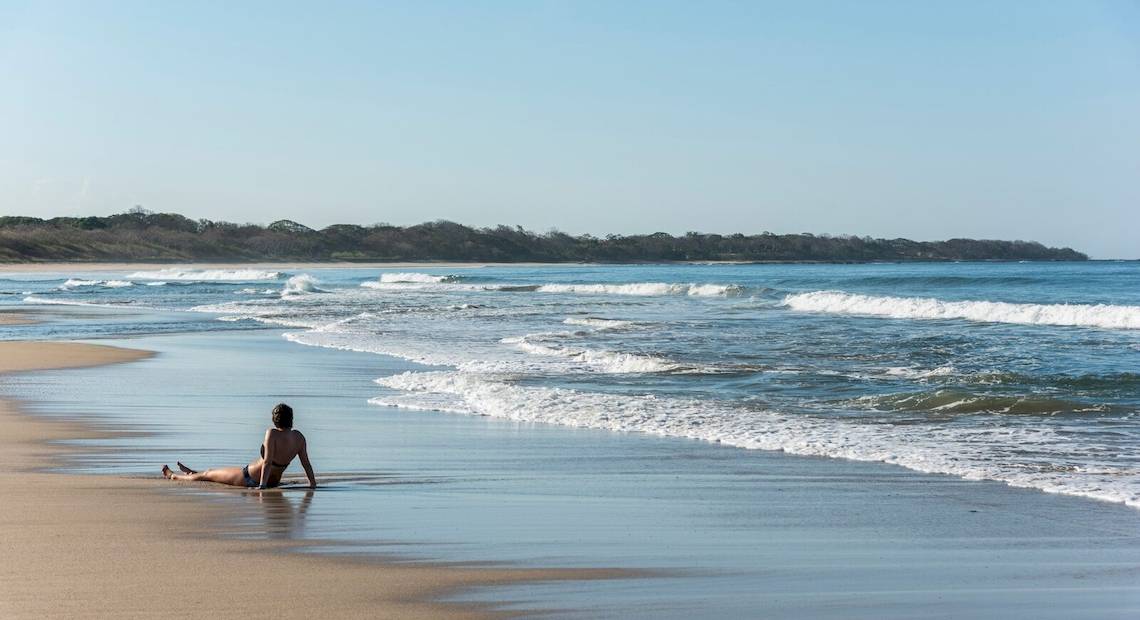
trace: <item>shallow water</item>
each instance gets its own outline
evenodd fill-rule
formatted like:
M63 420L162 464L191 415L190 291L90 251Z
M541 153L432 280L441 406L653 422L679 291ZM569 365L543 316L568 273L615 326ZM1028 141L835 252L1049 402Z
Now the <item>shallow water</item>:
M74 321L40 328L46 337L97 337L161 332L238 330L260 325L290 328L285 337L298 344L370 352L434 366L397 374L373 374L378 383L367 397L375 404L696 439L739 447L898 464L910 468L1140 506L1140 262L826 265L696 265L500 267L405 270L190 270L13 276L0 280L0 301L44 308L59 304L173 312L94 324Z
M193 466L238 465L254 459L272 405L282 399L296 406L298 426L307 434L322 487L312 494L299 487L265 495L202 486L210 499L245 504L248 520L230 525L227 536L306 539L315 551L383 554L398 560L503 562L531 566L617 566L662 571L651 578L497 588L462 595L465 600L509 601L517 609L558 609L557 617L836 617L899 618L995 615L1031 618L1126 617L1140 608L1140 513L1126 506L913 472L891 465L743 450L699 441L373 406L374 377L421 369L405 361L371 354L295 346L273 328L240 332L168 334L134 337L120 344L159 351L156 358L121 366L12 376L2 379L4 391L35 400L38 414L77 417L151 434L87 443L74 470L121 475L155 475L158 465L180 459ZM150 319L177 322L178 314Z

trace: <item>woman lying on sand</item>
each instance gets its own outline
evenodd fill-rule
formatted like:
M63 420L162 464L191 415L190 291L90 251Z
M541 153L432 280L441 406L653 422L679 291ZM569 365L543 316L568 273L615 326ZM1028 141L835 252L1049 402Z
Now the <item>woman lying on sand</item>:
M310 488L316 488L316 479L307 452L306 438L298 431L293 429L293 409L282 402L272 410L273 428L267 430L261 449L261 458L244 467L224 467L198 472L177 461L181 474L176 474L165 464L162 469L164 477L173 480L207 481L243 487L263 489L278 486L284 472L294 457L298 457L309 481Z

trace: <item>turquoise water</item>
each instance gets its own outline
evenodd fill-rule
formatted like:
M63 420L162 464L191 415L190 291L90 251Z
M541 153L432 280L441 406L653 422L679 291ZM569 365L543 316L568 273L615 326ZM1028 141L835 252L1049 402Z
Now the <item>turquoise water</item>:
M9 377L4 388L43 402L40 412L83 417L152 434L90 444L77 470L151 476L160 464L180 459L194 466L240 464L254 459L270 406L283 399L296 407L323 485L314 495L295 488L267 500L235 490L210 496L251 508L236 536L305 538L314 550L385 554L398 559L497 562L542 566L621 566L665 571L654 578L497 589L463 595L580 617L764 616L769 617L1129 617L1140 607L1140 513L1126 504L1135 488L1138 332L1126 322L1135 310L1136 268L1133 264L1032 265L584 267L428 270L442 282L381 282L379 270L310 271L316 282L268 273L240 282L152 280L123 272L84 278L135 283L63 285L68 277L2 283L11 302L45 313L46 325L5 328L4 337L129 338L125 344L159 351L159 357L126 366ZM932 305L917 298L1045 306L998 308L993 320L875 316L875 304L919 316ZM797 310L793 295L825 290L890 299L839 298L839 305ZM967 390L962 404L883 406L918 395ZM951 470L932 476L881 461L909 455ZM1081 315L1059 314L1061 303L1114 306ZM1104 326L1053 325L1073 316L1092 317ZM753 448L772 440L807 457ZM46 306L23 301L27 297L88 305ZM980 466L994 481L966 480Z

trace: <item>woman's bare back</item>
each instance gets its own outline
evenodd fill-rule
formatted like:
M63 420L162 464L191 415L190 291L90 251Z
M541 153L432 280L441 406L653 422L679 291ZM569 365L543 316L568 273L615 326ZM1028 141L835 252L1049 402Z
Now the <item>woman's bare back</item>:
M294 458L299 458L312 489L318 484L308 455L306 439L303 434L293 428L293 409L281 402L272 411L273 428L267 429L260 450L260 458L244 467L226 467L197 471L177 461L181 473L177 473L164 464L162 468L163 477L173 480L206 481L236 486L266 488L279 485L285 470Z
M315 477L308 459L306 439L302 433L294 429L269 428L266 433L261 449L261 457L249 465L249 473L252 478L259 481L262 486L277 486L285 470L294 458L300 458L303 467L310 481L310 486L315 486ZM264 473L268 469L268 476Z

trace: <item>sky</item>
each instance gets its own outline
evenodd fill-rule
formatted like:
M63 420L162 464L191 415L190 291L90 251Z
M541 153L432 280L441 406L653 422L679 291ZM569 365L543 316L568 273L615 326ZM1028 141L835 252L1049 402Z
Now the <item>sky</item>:
M443 218L475 226L503 224L573 233L706 232L851 234L931 240L958 237L1025 239L1083 250L1096 258L1140 258L1140 1L940 2L669 2L494 2L31 2L0 0L0 215L106 215L135 207L212 219L266 223L287 217L317 228L336 223L405 225Z

